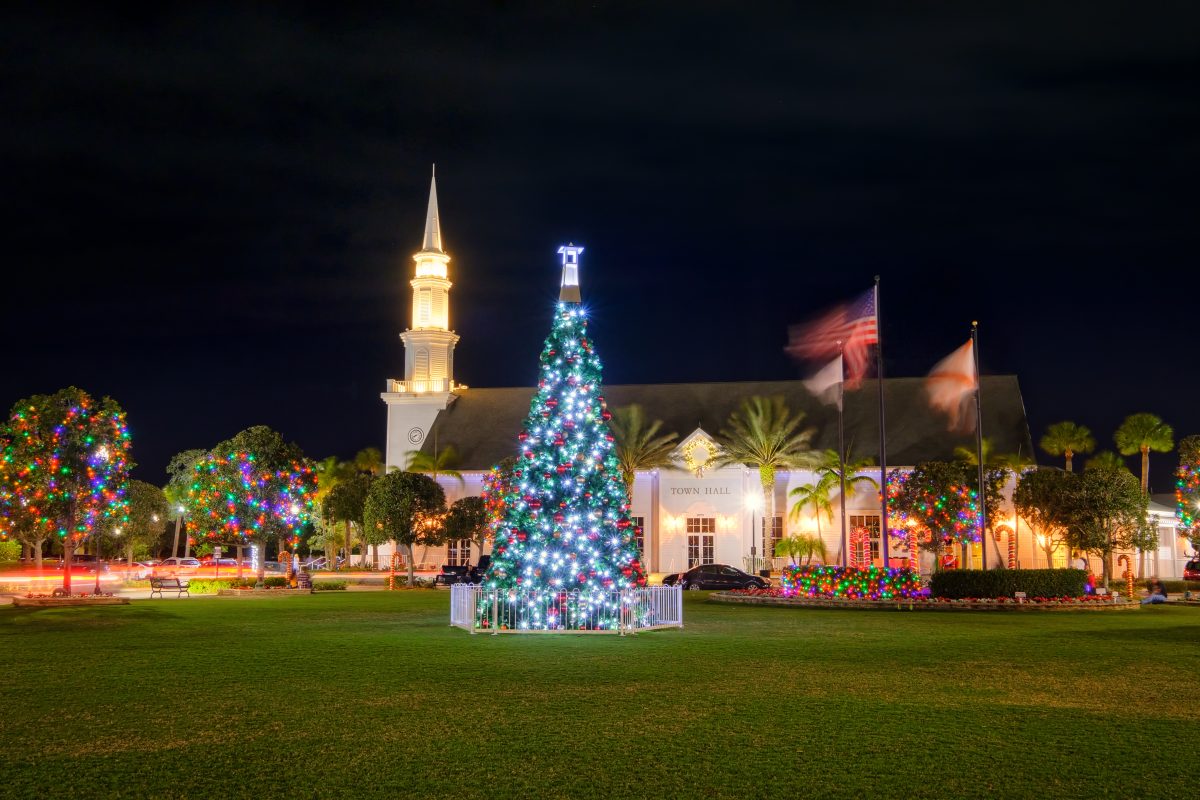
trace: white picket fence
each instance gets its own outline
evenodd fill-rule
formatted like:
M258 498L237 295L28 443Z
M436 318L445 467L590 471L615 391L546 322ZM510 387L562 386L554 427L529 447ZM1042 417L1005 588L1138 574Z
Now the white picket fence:
M624 634L673 627L682 628L682 592L680 586L657 586L597 593L565 592L523 592L493 589L471 584L452 584L451 589L451 625L475 633L601 633Z

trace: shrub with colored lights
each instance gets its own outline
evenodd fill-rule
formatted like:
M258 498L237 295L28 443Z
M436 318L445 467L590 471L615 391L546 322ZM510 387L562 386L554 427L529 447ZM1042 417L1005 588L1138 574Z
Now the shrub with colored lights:
M884 569L873 566L863 569L832 566L788 566L783 571L781 579L783 596L881 600L918 597L924 593L918 573L912 569L902 568Z
M513 619L518 629L616 628L620 610L611 601L611 592L646 585L645 575L636 546L627 493L619 468L601 383L601 363L588 336L586 311L578 302L558 302L552 328L541 351L539 384L518 439L518 459L510 470L497 470L488 486L487 506L497 514L492 559L484 582L488 588L508 590L511 604L493 618ZM493 610L483 606L479 624L486 624Z
M184 500L189 522L197 539L215 543L239 544L258 543L262 549L272 539L294 543L306 528L313 511L317 482L316 473L296 445L285 443L279 434L264 426L255 426L218 445L195 462L190 486ZM259 581L264 577L265 558L259 557Z
M1180 534L1188 536L1193 549L1200 550L1200 436L1189 436L1180 440L1178 448L1180 461L1176 476L1177 515Z
M0 532L32 547L40 567L42 543L51 538L60 539L68 565L74 550L100 529L118 526L127 520L127 491L131 442L122 408L109 397L97 400L78 388L70 387L51 395L39 395L17 401L0 431ZM70 590L71 569L64 569L64 589Z
M941 571L932 575L930 583L930 596L950 599L1011 597L1017 592L1024 592L1029 597L1078 597L1086 594L1087 572L1077 569L1015 569L965 570Z

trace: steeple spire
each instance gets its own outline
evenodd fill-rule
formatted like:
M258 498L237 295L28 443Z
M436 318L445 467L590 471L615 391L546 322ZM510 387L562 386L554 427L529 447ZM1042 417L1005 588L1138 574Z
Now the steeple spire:
M427 215L422 248L422 252L442 252L442 239L440 227L440 220L437 202L436 179L436 166L434 164L428 204Z
M562 278L559 301L564 302L581 303L581 296L579 282L579 256L583 251L585 247L568 244L559 248L557 252L562 255Z

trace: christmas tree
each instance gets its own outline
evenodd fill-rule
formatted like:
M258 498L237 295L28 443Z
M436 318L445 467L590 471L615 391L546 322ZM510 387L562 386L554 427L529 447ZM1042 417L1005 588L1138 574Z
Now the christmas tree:
M620 618L619 591L646 585L629 517L629 499L616 456L601 381L601 363L588 336L587 315L579 299L577 258L583 247L567 246L558 250L563 256L563 283L552 329L541 351L539 386L520 434L518 459L507 479L492 482L488 506L503 510L495 524L493 554L484 583L487 588L500 590L500 608L482 605L479 624L537 630L617 628Z

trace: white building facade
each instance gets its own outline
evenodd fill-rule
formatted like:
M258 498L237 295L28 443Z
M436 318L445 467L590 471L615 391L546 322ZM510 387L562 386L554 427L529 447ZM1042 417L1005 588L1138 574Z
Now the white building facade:
M842 519L835 496L833 518L817 518L809 508L792 516L791 490L816 480L809 470L781 471L776 476L773 519L767 519L757 471L742 467L709 468L718 447L713 431L719 431L731 413L746 397L782 395L793 409L804 411L815 430L814 447L836 449L835 411L815 400L800 381L750 381L746 382L604 386L609 408L640 403L648 420L663 419L662 433L674 431L681 437L673 455L676 467L637 474L630 507L646 567L652 575L679 572L702 563L724 563L743 568L782 568L784 559L758 561L771 553L773 540L798 533L821 535L829 564L842 562ZM499 460L518 453L518 435L535 391L532 387L470 389L454 381L454 351L460 337L450 328L450 257L443 248L435 178L431 184L422 248L413 257L410 327L400 335L405 349L403 378L389 380L381 396L387 407L387 469L404 469L417 450L432 454L451 444L460 455L462 480L439 476L449 502L482 493L484 476ZM889 469L954 458L954 447L974 441L947 434L942 418L926 406L922 378L898 378L885 380L889 422ZM1016 376L984 376L980 384L985 397L984 429L998 452L1033 452ZM867 457L878 438L878 403L874 386L865 391L847 392L844 403L847 440L856 443L851 458ZM1172 509L1155 505L1151 513L1161 532L1158 552L1147 555L1146 575L1179 578L1190 553L1187 541L1176 533ZM846 530L867 529L872 563L884 566L880 498L874 485L846 495ZM999 523L1012 531L1017 567L1065 566L1070 556L1063 547L1048 558L1035 531L1016 517L1007 500ZM468 541L416 550L417 569L436 569L442 565L476 563L481 553ZM579 292L578 247L574 257L563 254L562 286ZM1008 535L987 543L987 565L1008 564ZM890 566L910 566L907 548L896 548L892 539L887 561ZM968 553L966 566L981 566L983 553L978 543ZM921 553L921 572L931 571L933 554ZM393 548L385 545L379 549L386 565ZM879 483L879 469L861 472Z

